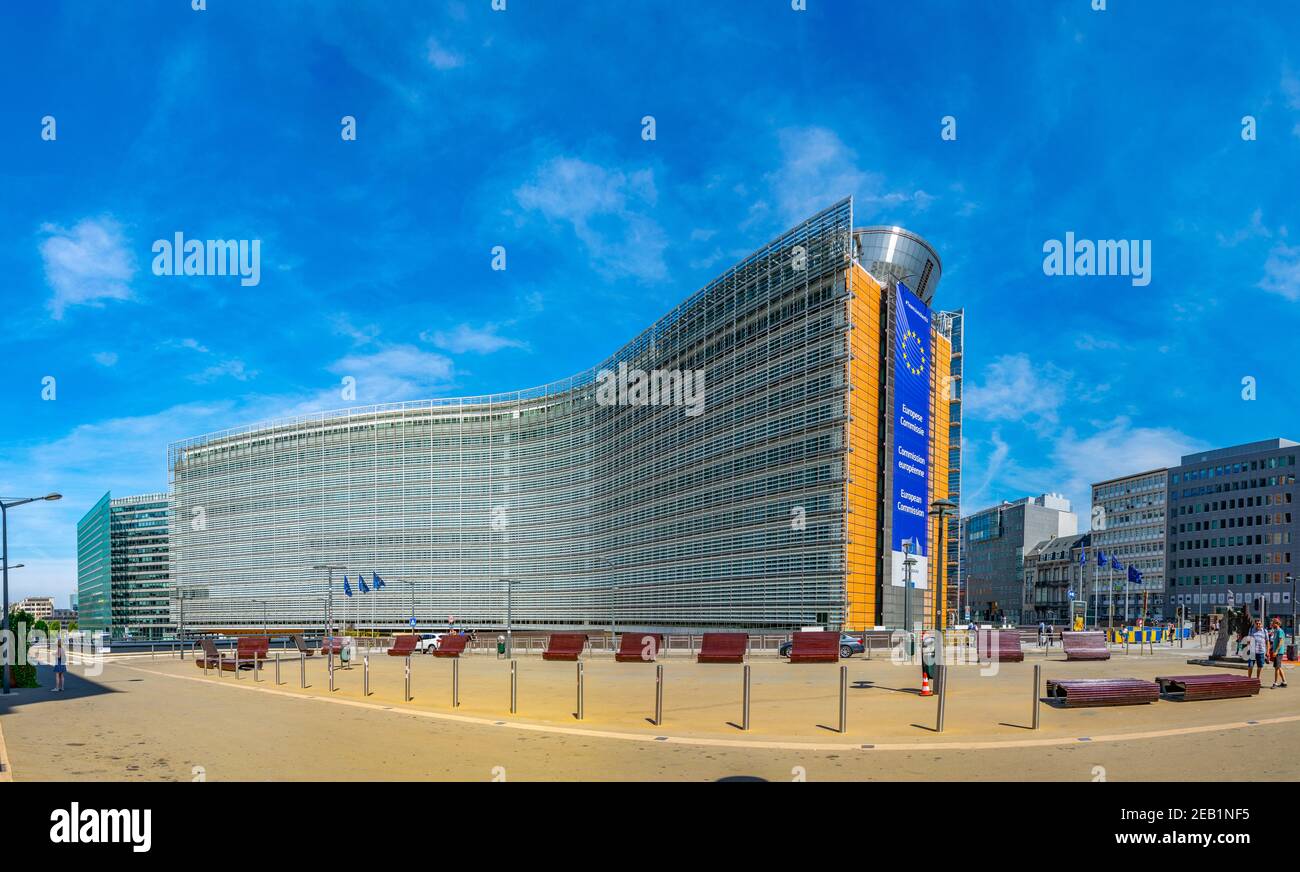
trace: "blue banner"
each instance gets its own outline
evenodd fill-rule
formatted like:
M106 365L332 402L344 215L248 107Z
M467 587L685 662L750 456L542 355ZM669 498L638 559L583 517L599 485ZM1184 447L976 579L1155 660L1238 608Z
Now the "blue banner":
M892 528L893 569L891 576L891 585L904 586L906 577L903 542L912 542L911 553L918 560L912 565L911 576L914 588L928 587L927 555L928 549L929 470L930 424L931 314L929 308L901 282L896 286L896 324L894 348L894 366Z

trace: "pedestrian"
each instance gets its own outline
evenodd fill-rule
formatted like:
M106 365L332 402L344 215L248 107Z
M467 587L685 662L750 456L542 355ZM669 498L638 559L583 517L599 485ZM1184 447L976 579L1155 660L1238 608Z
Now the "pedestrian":
M1262 671L1266 662L1268 646L1268 638L1263 626L1263 619L1256 619L1253 628L1248 637L1247 655L1248 659L1248 677L1251 676L1252 667L1256 668L1256 677L1262 680Z
M1282 628L1280 618L1274 617L1272 621L1272 626L1269 638L1270 650L1269 654L1274 668L1274 680L1272 688L1287 687L1282 663L1286 644L1286 635Z
M54 692L64 692L64 678L66 671L66 653L63 646L63 639L60 637L57 644L54 666L55 686L52 690Z
M1047 630L1047 626L1044 621L1040 621L1039 628L1038 627L1039 645L1041 646L1045 645L1045 638Z

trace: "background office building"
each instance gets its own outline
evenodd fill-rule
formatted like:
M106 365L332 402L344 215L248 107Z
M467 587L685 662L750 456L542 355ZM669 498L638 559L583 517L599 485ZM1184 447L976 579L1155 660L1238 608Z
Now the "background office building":
M111 637L156 640L174 635L175 625L171 615L172 591L169 554L169 496L159 493L116 498L107 492L78 523L78 628L83 631L109 633Z
M51 597L31 596L10 605L11 612L22 611L32 615L35 620L50 620L54 615L54 599Z
M1059 628L1071 626L1071 616L1082 609L1074 605L1083 604L1091 574L1091 568L1080 563L1080 556L1090 545L1091 533L1054 537L1039 543L1026 553L1024 559L1025 597L1021 622L1030 623L1046 622Z
M1007 621L1014 624L1025 622L1026 591L1024 571L1024 556L1039 543L1055 537L1074 536L1078 531L1078 516L1072 512L1070 501L1060 494L1045 494L1004 503L965 517L962 525L963 571L970 617L982 621Z
M951 341L951 356L949 368L949 444L947 497L954 505L952 514L946 521L945 541L947 567L946 606L950 625L960 622L962 611L961 605L965 600L965 583L961 574L961 522L960 517L963 426L962 395L964 360L964 308L939 314L946 321L947 332Z
M186 440L170 446L173 569L185 602L186 630L258 628L289 629L321 626L329 570L312 568L333 565L335 617L345 625L401 628L415 612L418 626L500 627L509 605L515 627L654 629L861 627L904 623L904 577L914 578L913 619L931 626L944 600L943 546L931 505L949 492L949 398L944 391L954 322L930 309L942 268L928 243L900 227L852 228L852 201L845 200L801 223L728 270L596 367L559 382L504 394L364 407L264 423ZM624 392L636 373L704 373L700 414ZM358 576L371 585L376 574L388 586L360 593ZM344 576L354 596L339 596ZM606 390L616 372L616 401Z
M1262 610L1268 615L1280 615L1288 626L1293 624L1296 564L1294 560L1296 477L1296 460L1300 445L1292 440L1274 439L1183 456L1179 466L1169 470L1168 564L1168 593L1175 609L1183 608L1190 619L1224 611L1233 602L1239 606L1251 601L1256 616Z
M1098 483L1092 486L1092 540L1096 550L1118 558L1126 571L1108 574L1093 562L1097 581L1089 590L1091 620L1106 624L1112 617L1125 625L1138 618L1155 622L1174 615L1167 608L1165 573L1167 488L1168 470L1161 468ZM1140 584L1127 583L1127 569L1131 565L1144 575Z

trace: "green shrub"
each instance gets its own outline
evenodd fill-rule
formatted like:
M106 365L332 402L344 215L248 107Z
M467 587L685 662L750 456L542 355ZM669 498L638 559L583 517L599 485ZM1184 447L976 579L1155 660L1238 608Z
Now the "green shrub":
M35 665L31 664L23 664L21 665L11 665L10 672L11 687L16 688L36 688L41 686L37 680L37 673Z

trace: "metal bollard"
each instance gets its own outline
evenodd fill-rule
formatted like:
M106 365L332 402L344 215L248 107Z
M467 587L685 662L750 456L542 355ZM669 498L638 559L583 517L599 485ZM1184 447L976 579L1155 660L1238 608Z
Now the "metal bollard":
M458 658L452 658L452 707L455 708L459 707L459 662Z
M208 658L205 655L202 659L203 668L204 676L207 677L209 664Z
M655 713L655 726L661 726L663 721L662 715L663 695L663 665L656 665L656 690Z
M840 665L839 698L839 713L838 732L843 735L847 730L847 689L848 683L847 666Z
M257 653L255 653L252 660L253 670L253 675L255 683L260 681L260 669L263 664L262 660Z
M748 732L750 726L751 681L751 668L749 664L745 664L743 668L742 720L741 729Z
M300 654L300 688L304 689L307 687L306 676L306 654Z
M237 655L234 660L234 673L236 680L240 680L240 661Z
M329 691L332 693L335 689L335 670L332 657L328 664Z
M576 663L577 695L576 718L581 721L584 717L584 664L580 661Z
M1033 706L1032 715L1032 729L1037 730L1040 724L1040 699L1041 677L1041 665L1035 665L1034 670Z
M938 707L937 712L936 732L942 733L944 730L946 695L946 684L948 676L948 666L940 664L937 668Z
M277 687L281 684L281 653L277 650L275 660L275 683Z
M872 638L868 636L866 639L866 653L867 659L871 659L872 653L873 642Z
M405 701L409 702L412 698L411 693L411 661L409 653L405 658Z
M367 697L370 695L369 686L369 656L367 654L363 656L363 696Z
M510 711L512 714L517 712L517 661L512 659L510 662Z

